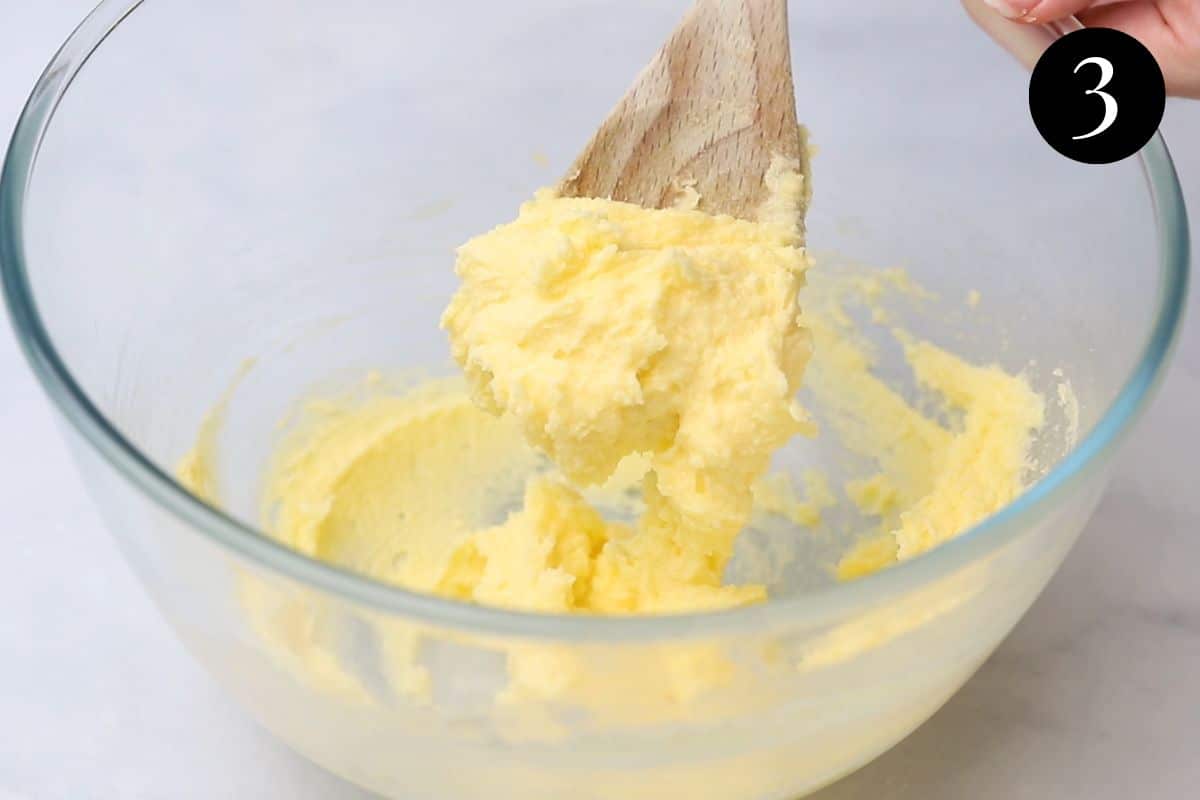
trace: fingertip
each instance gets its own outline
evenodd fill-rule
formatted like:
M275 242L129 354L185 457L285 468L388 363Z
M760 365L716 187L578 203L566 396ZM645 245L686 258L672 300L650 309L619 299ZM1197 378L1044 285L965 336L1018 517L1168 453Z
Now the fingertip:
M1174 96L1200 99L1200 51L1176 33L1169 16L1160 13L1152 3L1121 3L1092 9L1079 16L1087 27L1104 27L1116 29L1133 36L1151 52L1162 71L1167 93Z

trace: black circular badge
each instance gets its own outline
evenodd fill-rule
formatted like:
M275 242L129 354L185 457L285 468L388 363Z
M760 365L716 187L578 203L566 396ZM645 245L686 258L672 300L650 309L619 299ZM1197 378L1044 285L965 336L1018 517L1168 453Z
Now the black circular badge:
M1063 155L1077 161L1092 164L1112 163L1134 154L1153 136L1163 116L1166 95L1162 72L1151 53L1134 37L1116 30L1104 28L1088 28L1073 32L1056 41L1043 54L1033 70L1029 88L1030 111L1036 127L1046 142Z

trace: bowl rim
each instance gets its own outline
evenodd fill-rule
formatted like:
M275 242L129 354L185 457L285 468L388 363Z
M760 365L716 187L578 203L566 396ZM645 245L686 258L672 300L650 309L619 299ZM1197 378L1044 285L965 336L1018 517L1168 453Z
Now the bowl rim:
M88 398L56 350L38 312L29 281L22 227L25 200L41 143L70 84L105 39L144 0L103 0L76 28L43 71L18 119L0 176L0 275L17 340L51 401L77 434L135 488L170 514L236 556L277 577L296 581L369 608L428 624L486 635L500 634L559 641L661 641L731 633L760 633L767 629L824 625L877 604L883 599L926 584L995 551L1022 534L1024 523L1092 471L1102 466L1142 412L1162 378L1180 327L1188 283L1189 245L1186 211L1179 183L1167 146L1158 132L1138 155L1156 218L1159 273L1157 309L1137 363L1096 425L1061 461L1011 503L931 552L849 583L766 603L724 610L649 616L596 616L534 613L472 604L396 587L304 555L199 499L130 443Z

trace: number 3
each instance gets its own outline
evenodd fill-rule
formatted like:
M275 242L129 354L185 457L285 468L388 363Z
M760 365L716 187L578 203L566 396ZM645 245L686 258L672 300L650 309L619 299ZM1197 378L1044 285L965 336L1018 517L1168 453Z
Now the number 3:
M1099 135L1109 128L1116 119L1118 112L1118 105L1116 100L1109 94L1101 90L1112 80L1114 73L1114 68L1110 60L1100 57L1089 57L1079 62L1073 71L1076 75L1084 65L1094 64L1099 67L1101 74L1099 83L1092 89L1086 91L1085 95L1098 95L1103 101L1105 108L1104 116L1100 124L1093 130L1085 134L1072 137L1073 140L1087 139Z

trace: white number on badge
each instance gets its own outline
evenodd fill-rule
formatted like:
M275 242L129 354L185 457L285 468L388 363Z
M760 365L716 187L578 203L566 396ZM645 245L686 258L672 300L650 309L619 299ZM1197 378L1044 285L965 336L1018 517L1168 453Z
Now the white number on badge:
M1109 94L1101 90L1112 80L1114 73L1114 67L1108 59L1096 56L1083 59L1077 64L1073 72L1077 74L1082 67L1091 64L1098 66L1101 74L1099 83L1092 89L1085 91L1086 95L1097 95L1102 99L1105 108L1104 117L1098 126L1088 133L1072 137L1073 140L1087 139L1099 135L1109 128L1115 122L1118 112L1118 105L1116 100Z

